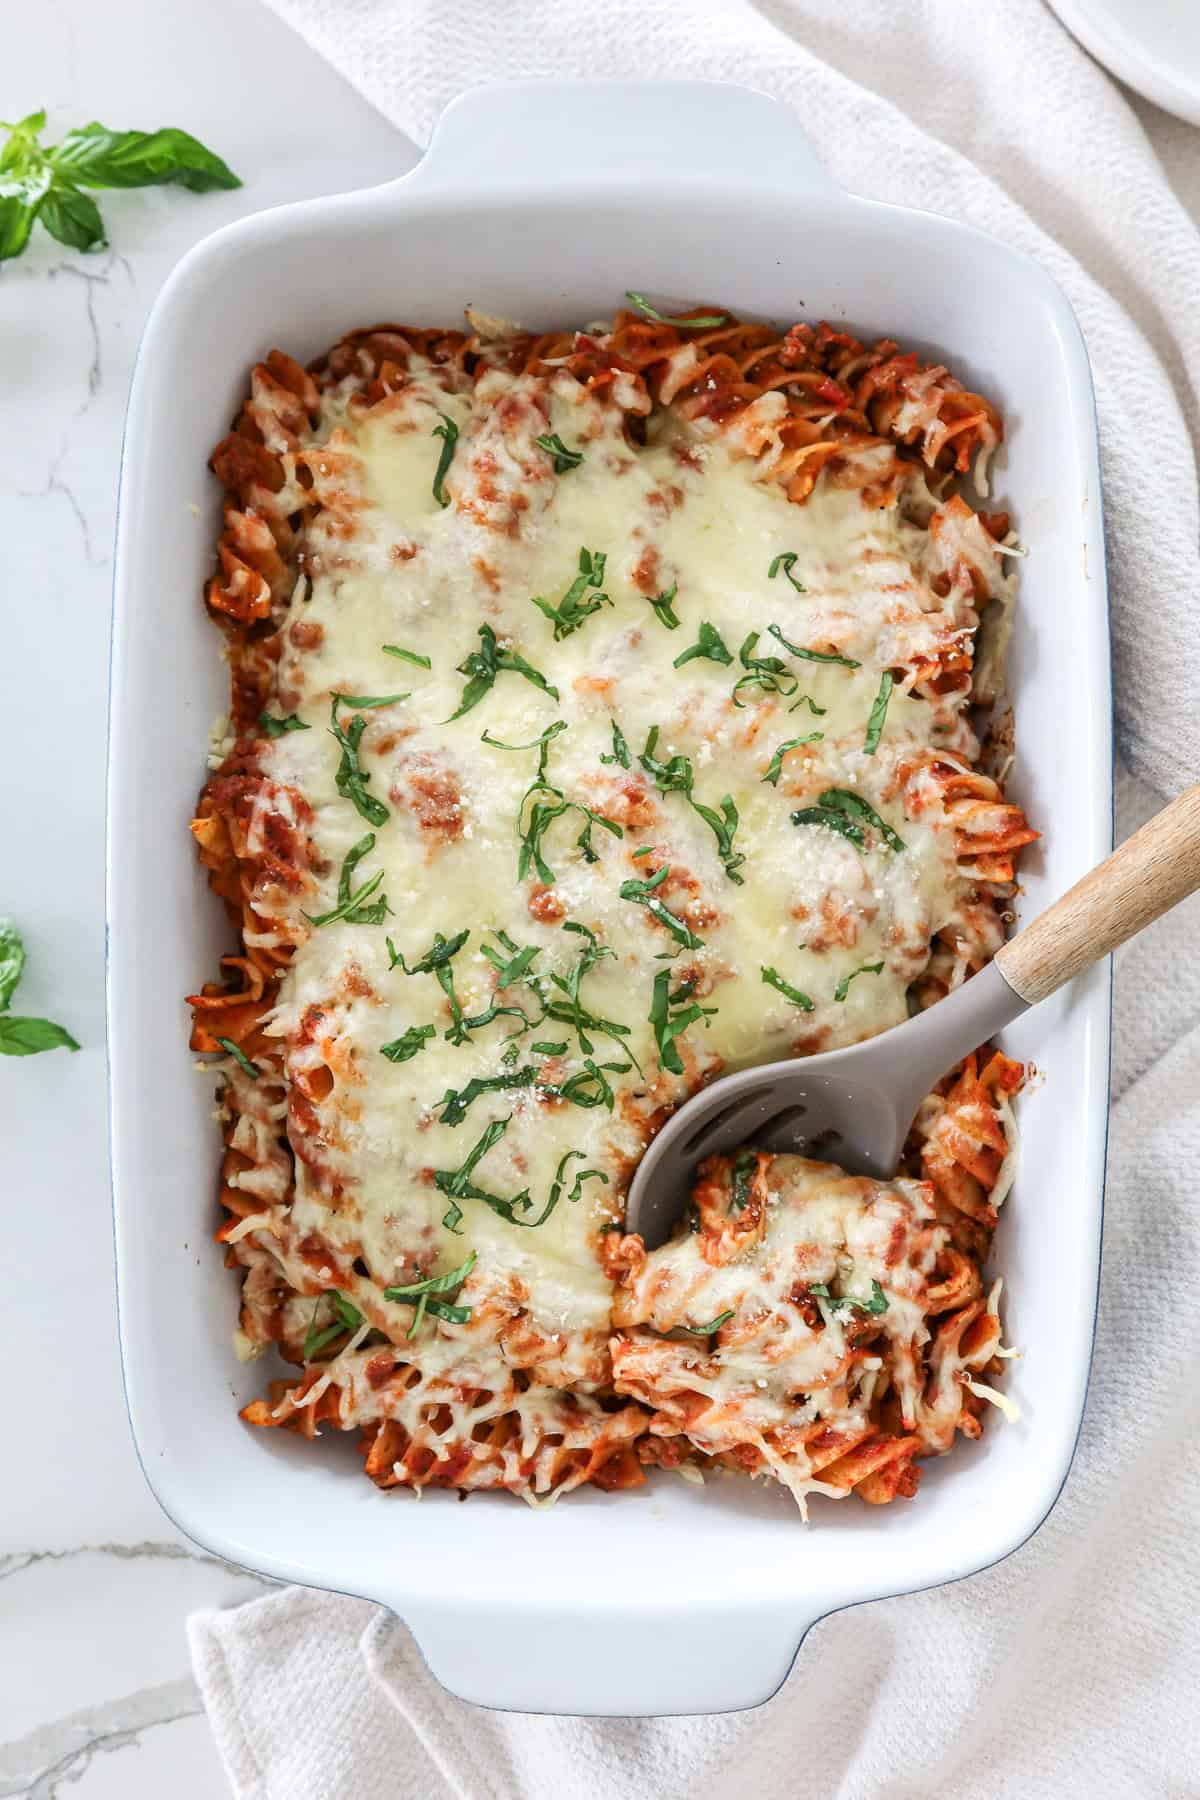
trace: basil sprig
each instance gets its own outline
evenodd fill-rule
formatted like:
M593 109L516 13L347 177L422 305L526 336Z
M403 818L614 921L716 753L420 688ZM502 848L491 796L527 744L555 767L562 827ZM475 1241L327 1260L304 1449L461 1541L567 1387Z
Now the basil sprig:
M12 1016L8 1010L24 970L26 959L22 940L14 922L0 919L0 1055L27 1056L62 1047L78 1052L80 1045L64 1027L42 1018Z
M560 692L516 651L499 645L495 631L487 623L478 629L482 648L470 653L457 667L458 672L469 677L462 694L459 706L445 723L453 722L473 709L491 689L499 672L515 672L557 701Z
M702 314L681 317L665 315L655 308L644 295L631 291L626 291L626 296L639 311L654 322L682 329L715 329L729 322L726 314Z
M107 242L100 210L84 189L121 189L173 183L196 193L240 187L240 180L220 158L183 130L167 128L150 133L138 131L116 132L94 121L71 132L57 145L46 147L39 141L47 121L44 108L15 123L0 123L9 136L0 152L0 260L20 256L37 220L57 241L82 252L103 249Z

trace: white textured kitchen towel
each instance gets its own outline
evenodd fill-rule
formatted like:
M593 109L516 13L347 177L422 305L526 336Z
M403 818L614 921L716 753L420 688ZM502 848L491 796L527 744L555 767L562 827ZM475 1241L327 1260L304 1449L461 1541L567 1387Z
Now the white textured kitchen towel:
M1200 1157L1200 903L1194 900L1117 957L1112 1133L1102 1289L1093 1383L1073 1474L1050 1522L1006 1563L963 1584L838 1613L815 1626L780 1694L756 1712L686 1720L578 1721L484 1712L451 1699L432 1681L403 1625L366 1603L294 1591L191 1620L192 1658L239 1800L668 1800L748 1793L771 1800L1073 1800L1100 1792L1134 1800L1185 1800L1200 1795L1200 1430L1191 1318L1200 1292L1200 1209L1192 1173ZM603 7L553 0L271 0L272 5L411 137L423 142L447 99L474 82L506 76L692 76L743 81L794 105L834 176L852 190L966 218L1038 257L1068 291L1090 344L1101 416L1112 585L1117 717L1122 752L1145 780L1119 783L1118 836L1134 828L1157 802L1200 772L1196 455L1200 399L1200 134L1130 100L1074 44L1039 0L761 0L607 0Z

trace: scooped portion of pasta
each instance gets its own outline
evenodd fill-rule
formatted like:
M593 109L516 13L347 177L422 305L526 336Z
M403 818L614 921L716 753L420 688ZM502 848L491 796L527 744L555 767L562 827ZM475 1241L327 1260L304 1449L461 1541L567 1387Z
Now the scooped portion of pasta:
M887 1182L849 1175L830 1163L748 1150L703 1163L691 1204L670 1243L648 1253L638 1237L625 1238L609 1258L619 1284L614 1302L613 1389L652 1409L643 1459L696 1472L707 1458L742 1472L769 1474L788 1487L804 1511L809 1493L881 1503L916 1493L920 1472L913 1459L948 1450L957 1432L978 1437L983 1403L1012 1404L980 1377L1002 1367L998 1280L986 1294L977 1264L954 1246L952 1229L940 1221L933 1182L903 1177Z

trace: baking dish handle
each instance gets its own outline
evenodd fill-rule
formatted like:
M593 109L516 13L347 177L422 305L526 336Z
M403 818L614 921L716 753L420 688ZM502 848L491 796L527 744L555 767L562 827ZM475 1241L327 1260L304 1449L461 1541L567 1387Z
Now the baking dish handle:
M641 1717L732 1711L755 1707L771 1697L788 1675L808 1628L835 1603L811 1607L798 1617L795 1610L736 1612L707 1606L700 1588L686 1613L641 1612L634 1595L628 1610L600 1611L584 1606L570 1616L481 1612L468 1606L441 1606L425 1615L406 1608L406 1621L433 1676L454 1696L495 1709L574 1716ZM374 1673L387 1684L387 1658L381 1655Z
M732 84L702 81L630 82L559 80L491 83L462 92L442 112L425 157L404 182L406 188L575 190L600 173L607 187L623 176L662 190L727 186L794 193L836 190L791 109L766 95Z

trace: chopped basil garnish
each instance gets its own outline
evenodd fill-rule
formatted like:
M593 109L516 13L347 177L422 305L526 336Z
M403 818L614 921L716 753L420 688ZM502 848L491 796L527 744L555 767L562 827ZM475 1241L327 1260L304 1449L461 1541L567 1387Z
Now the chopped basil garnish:
M873 755L877 749L882 735L894 682L893 674L886 670L881 677L879 688L870 713L863 746L864 754Z
M216 1041L227 1054L233 1057L244 1073L252 1079L257 1080L261 1072L259 1068L232 1039L217 1036Z
M866 849L866 840L860 819L874 826L891 849L898 852L905 849L905 844L894 831L873 809L856 794L846 789L830 788L821 795L817 806L801 809L790 814L793 825L820 825L838 832L862 850Z
M495 738L485 729L481 736L481 741L493 747L515 751L520 751L537 748L543 751L552 739L568 728L567 721L557 720L534 739L521 744L509 743Z
M831 809L852 817L862 819L875 827L891 849L896 852L904 852L906 845L889 825L855 792L841 788L830 788L819 796L819 806L823 809Z
M443 508L450 504L450 500L444 489L444 479L448 472L454 456L459 435L459 427L447 414L439 414L441 423L433 428L431 434L444 440L432 486L433 498Z
M560 1200L564 1183L564 1171L571 1160L584 1158L581 1151L568 1151L559 1162L546 1204L540 1216L531 1220L517 1215L530 1209L531 1200L527 1189L510 1198L497 1196L477 1186L471 1178L479 1162L504 1135L510 1121L506 1117L490 1124L457 1171L434 1171L435 1186L453 1201L442 1222L448 1229L456 1230L462 1217L462 1209L455 1203L462 1198L477 1199L512 1224L525 1228L537 1228L548 1219ZM598 1170L584 1170L576 1176L569 1198L573 1203L580 1197L584 1181L593 1177L607 1184L609 1178Z
M374 697L333 693L331 705L331 732L343 752L334 781L339 794L350 800L362 817L376 827L382 826L390 816L388 808L374 796L367 793L366 786L371 777L362 770L358 751L367 722L361 715L362 710L376 708L409 698L407 693ZM355 715L345 728L338 719L339 704L354 709Z
M410 1060L420 1052L427 1041L436 1037L437 1028L431 1024L409 1027L400 1037L381 1047L381 1054L390 1061L397 1064Z
M673 666L678 669L695 659L703 659L727 666L733 663L733 657L716 628L707 622L701 622L698 633L698 640L674 660Z
M862 965L846 975L839 981L834 993L834 1002L842 1002L846 1000L851 982L863 973L877 974L881 973L885 967L883 961L869 965Z
M549 1057L557 1057L565 1055L569 1046L566 1041L540 1040L534 1042L531 1046L531 1052Z
M799 710L804 707L808 708L814 716L825 716L828 709L816 703L810 696L800 695L788 709L789 714Z
M689 1333L697 1335L712 1335L725 1323L735 1315L735 1309L728 1309L706 1324L683 1324L679 1328Z
M560 475L577 468L583 461L582 453L569 450L557 433L540 435L535 441L552 459L554 472Z
M362 1313L336 1288L317 1298L302 1348L302 1358L306 1362L312 1359L319 1351L338 1338L358 1329L364 1322ZM328 1300L335 1316L334 1322L321 1330L317 1330L317 1319L322 1300Z
M833 1296L825 1283L813 1283L809 1285L809 1292L819 1299L826 1301L831 1308L846 1307L854 1308L877 1316L888 1309L887 1295L878 1281L872 1278L870 1299L866 1301L848 1296Z
M632 855L634 859L639 859L654 854L654 846L650 845L644 845L633 851Z
M691 317L676 317L665 315L658 311L644 295L631 291L626 291L626 298L647 317L657 323L679 328L714 329L726 324L729 317L725 314L702 314Z
M782 771L784 756L792 749L818 741L823 741L824 733L818 730L805 736L800 736L785 741L778 746L773 755L767 771L762 778L765 782L777 787Z
M678 1075L684 1074L684 1067L675 1040L693 1024L715 1014L716 1007L706 1008L690 1000L695 984L685 980L673 993L670 986L672 977L670 969L662 969L655 977L651 1010L648 1016L655 1033L660 1063L663 1068Z
M503 929L496 928L495 935L503 950L487 944L481 945L481 952L492 965L496 972L496 989L500 990L525 979L532 964L540 953L540 946L519 947Z
M311 729L294 713L280 717L264 712L259 715L258 723L267 737L274 739L291 732Z
M655 755L660 728L655 726L650 729L645 747L639 758L640 764L653 779L660 793L683 792L695 812L707 823L717 839L717 851L728 879L737 885L744 885L744 878L737 872L745 862L745 856L734 851L733 844L739 821L738 810L731 796L727 795L720 800L718 810L696 800L693 793L694 773L690 758L678 753L665 763Z
M601 753L600 762L606 765L618 764L627 770L631 767L631 754L627 743L616 721L610 721L612 733L612 755Z
M739 660L747 672L735 685L733 696L735 706L740 707L745 704L737 697L744 687L756 687L766 693L778 693L787 698L794 694L798 686L798 677L788 669L782 659L775 656L760 657L754 654L760 634L755 630L747 635L739 649Z
M566 1026L575 1032L584 1055L591 1055L595 1048L590 1034L611 1038L627 1054L633 1055L620 1040L630 1037L630 1028L618 1022L597 1016L584 1006L580 997L580 989L583 979L599 961L616 953L599 943L594 933L587 927L573 921L566 921L562 928L586 937L588 941L581 951L579 959L566 977L553 972L548 979L566 999L560 1000L551 998L546 1002L544 1016Z
M469 677L462 694L459 706L446 722L453 722L474 708L491 689L500 672L516 672L554 699L559 699L558 689L553 686L517 652L500 646L493 628L485 624L478 629L482 648L469 654L457 667L457 671Z
M859 662L836 653L819 652L795 645L786 637L778 625L772 624L768 626L768 633L773 636L795 657L812 662L834 664L853 669L861 667Z
M651 876L644 880L634 878L628 879L621 884L619 891L620 898L642 905L668 930L677 943L688 949L702 948L703 940L694 934L685 922L668 909L653 891L660 886L670 873L669 865L664 864Z
M778 991L793 1004L805 1012L814 1011L814 1003L810 997L781 977L773 967L761 966L760 971L761 980Z
M397 645L385 644L380 647L384 652L398 659L427 670L431 669L431 659Z
M411 1339L419 1329L426 1311L453 1323L467 1323L471 1319L472 1307L449 1304L436 1297L452 1292L461 1286L476 1262L476 1253L473 1249L459 1266L443 1274L408 1284L385 1287L384 1298L392 1302L417 1300L417 1305L406 1338Z
M769 579L775 579L781 569L798 594L804 594L808 591L793 573L794 566L798 559L798 553L787 551L775 556L770 563L768 573Z
M584 818L584 824L576 843L587 863L600 860L591 840L592 829L596 825L618 838L623 838L623 827L581 802L568 800L562 790L547 780L546 771L550 734L542 741L537 773L523 796L518 816L518 835L520 842L518 861L518 880L526 880L532 867L545 886L553 885L556 876L543 855L542 845L550 825L569 812L577 812Z
M360 924L377 924L382 922L390 909L386 897L382 895L368 907L365 903L380 885L385 875L381 869L356 892L351 892L351 884L356 866L374 849L376 839L373 833L367 833L345 855L340 872L336 907L319 916L303 915L315 928L340 920Z
M415 963L409 966L402 952L397 952L390 938L385 939L389 953L389 968L401 967L402 972L409 976L425 973L433 973L448 964L469 939L470 928L463 930L447 941L440 932L436 934L430 950Z
M752 1150L741 1150L734 1160L731 1173L731 1212L741 1212L749 1201L758 1169L758 1157Z
M532 1064L519 1068L511 1068L495 1076L474 1077L460 1090L448 1089L437 1104L442 1108L441 1123L453 1127L463 1122L473 1101L485 1093L509 1091L529 1087L537 1081L539 1072Z
M580 628L588 617L613 603L608 595L600 590L604 579L606 554L581 548L579 553L578 572L558 606L536 595L530 600L553 624L555 642L561 641Z
M668 629L675 629L679 627L680 622L673 608L673 603L677 596L677 582L673 582L670 587L649 601L653 611L661 624Z
M593 1059L587 1058L583 1069L558 1086L552 1087L548 1091L583 1108L588 1109L603 1105L611 1111L616 1100L613 1090L602 1070L625 1072L632 1065L626 1064L597 1065Z

